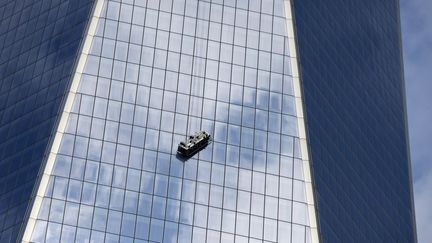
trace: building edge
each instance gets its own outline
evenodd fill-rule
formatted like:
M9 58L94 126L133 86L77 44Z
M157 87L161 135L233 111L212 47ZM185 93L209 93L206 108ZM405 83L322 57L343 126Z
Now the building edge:
M75 57L76 59L72 69L72 73L57 113L57 118L55 124L52 129L49 141L46 148L44 157L40 167L26 211L16 242L29 243L32 235L38 213L41 207L42 200L46 190L53 167L55 158L62 139L63 133L66 127L69 115L80 80L82 71L87 58L87 55L91 47L92 40L97 28L97 24L103 5L104 0L94 0L92 8L89 14L87 23L81 38L80 45Z
M310 234L311 238L310 243L321 243L320 236L317 204L315 200L316 196L314 179L313 175L311 155L310 153L307 127L307 123L304 100L303 89L301 79L301 70L299 60L299 51L297 45L295 18L293 8L294 3L290 0L284 0L287 33L288 37L290 61L293 82L295 101L295 106L297 114L297 123L300 142L300 147L303 164L303 172L305 181L306 197L308 205L308 212L309 222L311 230Z
M398 36L399 40L399 45L401 73L400 72L402 83L402 90L401 90L403 106L404 118L405 134L407 157L407 167L409 175L408 176L408 180L410 193L411 203L413 232L414 242L416 243L418 242L416 221L415 210L414 192L412 166L411 156L410 149L410 142L408 120L407 106L406 89L406 85L404 67L403 49L403 45L401 25L401 21L400 0L397 0L397 21L399 28L399 32Z

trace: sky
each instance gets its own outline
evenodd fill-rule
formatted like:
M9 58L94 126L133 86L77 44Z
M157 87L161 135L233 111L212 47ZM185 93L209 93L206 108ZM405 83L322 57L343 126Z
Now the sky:
M414 188L414 196L416 215L418 239L418 243L428 243L432 242L432 0L400 0L402 33L406 88L409 132Z

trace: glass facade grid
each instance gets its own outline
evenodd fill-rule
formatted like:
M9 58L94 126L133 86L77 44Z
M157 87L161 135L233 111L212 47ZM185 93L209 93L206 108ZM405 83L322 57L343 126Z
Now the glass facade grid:
M416 242L404 117L404 103L398 1L324 2L277 0L79 0L6 1L0 4L0 242L16 242L23 232L23 242L311 242ZM192 158L185 160L176 156L176 145L189 135L204 129L212 135L211 143ZM41 166L45 167L41 179L37 179ZM91 24L87 21L94 8ZM30 198L37 189L36 199ZM309 156L312 163L309 174Z
M22 223L43 157L54 125L57 118L57 112L66 89L82 36L93 1L85 0L76 1L72 4L68 1L44 1L1 1L0 6L0 151L0 242L15 242Z
M412 188L410 178L409 159L405 121L402 63L400 38L399 1L340 1L320 2L304 0L293 0L293 8L297 36L303 93L314 181L319 227L323 242L416 242Z
M244 241L287 242L299 239L303 242L308 238L308 217L298 138L284 18L283 1L268 2L252 1L244 6L244 1L230 2L187 1L165 1L106 1L85 67L80 84L55 163L54 170L31 240L37 242L50 239L81 240L161 242L195 242ZM199 130L209 131L214 137L212 143L197 155L185 162L175 157L176 146L185 136ZM249 25L249 15L254 16ZM273 7L278 10L273 15Z

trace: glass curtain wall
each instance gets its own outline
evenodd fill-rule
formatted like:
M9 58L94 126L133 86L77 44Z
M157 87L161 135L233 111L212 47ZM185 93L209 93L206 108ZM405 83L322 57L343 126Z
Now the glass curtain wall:
M46 0L28 0L24 1L2 0L0 4L0 243L16 242L20 228L23 223L33 188L37 179L38 172L44 159L46 147L49 143L56 120L61 102L67 90L68 81L73 73L74 60L79 52L79 46L94 2L90 0L58 1Z
M289 60L283 0L228 0L198 1L194 0L158 1L130 0L118 1L104 1L104 6L73 106L32 236L32 242L120 242L310 242L310 232L297 127L297 121ZM201 129L212 135L212 141L207 147L188 160L176 158L177 144Z

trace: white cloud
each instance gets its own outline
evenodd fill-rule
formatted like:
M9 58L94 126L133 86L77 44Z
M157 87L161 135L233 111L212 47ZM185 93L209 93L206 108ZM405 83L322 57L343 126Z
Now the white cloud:
M429 173L425 174L414 183L415 199L415 205L417 226L418 236L418 242L421 243L432 242L432 170L429 170Z

